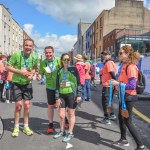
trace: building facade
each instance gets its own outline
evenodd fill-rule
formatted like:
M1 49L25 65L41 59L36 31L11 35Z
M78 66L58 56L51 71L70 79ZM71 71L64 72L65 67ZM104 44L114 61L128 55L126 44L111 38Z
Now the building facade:
M19 50L23 50L23 30L22 29L16 21L12 18L12 49L11 53L15 53L14 52Z
M0 5L0 51L2 54L9 55L9 54L11 50L11 36L12 30L11 23L12 17L11 13L10 13L8 8L5 8L5 6L1 4Z

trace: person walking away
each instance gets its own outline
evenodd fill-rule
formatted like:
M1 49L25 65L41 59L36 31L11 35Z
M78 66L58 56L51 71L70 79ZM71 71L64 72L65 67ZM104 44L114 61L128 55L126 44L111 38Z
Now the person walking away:
M81 89L80 80L77 68L75 67L69 67L70 62L70 58L69 54L65 53L66 54L62 54L61 59L61 64L62 68L58 71L57 75L56 84L56 92L55 96L56 100L56 107L58 108L59 112L60 128L60 132L59 132L53 137L56 139L60 137L65 136L63 140L63 142L67 142L71 140L74 136L73 134L73 130L75 122L75 109L78 102L80 102L81 98ZM69 127L67 135L66 133L64 127L66 111L66 106L68 110L69 111L67 111L69 119Z
M14 95L13 99L15 102L15 115L14 113L15 119L15 123L14 128L12 133L12 137L17 137L19 134L19 125L20 115L22 108L22 103L25 103L24 104L24 125L23 132L27 135L29 136L33 134L33 132L29 127L29 120L30 104L30 100L33 98L32 93L32 80L35 73L35 69L37 68L38 62L38 58L32 53L34 46L34 41L31 39L25 39L23 43L23 51L18 51L13 54L9 60L6 66L6 69L11 72L13 72L12 82L14 83L13 89Z
M86 56L84 57L85 67L85 78L84 93L84 97L86 97L85 100L89 102L91 101L91 93L90 82L91 78L90 73L90 68L91 66L89 62L88 61L88 57Z
M136 82L138 78L138 71L137 64L139 57L140 59L140 55L138 52L134 52L134 49L130 46L126 45L122 47L121 48L119 51L119 59L123 64L117 82L116 80L112 81L113 85L118 88L118 87L120 83L124 83L126 85L125 88L125 103L127 111L128 111L129 117L124 117L121 112L121 104L123 103L119 103L119 115L118 113L119 124L121 135L120 139L117 141L112 143L113 145L120 146L129 146L129 144L126 137L126 126L134 139L137 145L137 146L136 150L149 150L144 145L142 142L139 134L135 127L133 122L132 121L132 114L133 114L132 110L137 100L138 100L136 88Z
M84 61L82 55L78 54L73 58L76 60L75 66L77 69L79 74L81 86L82 86L82 99L80 103L78 103L78 105L80 108L82 103L85 99L84 89L85 81L85 63L82 61Z
M6 56L5 55L1 55L0 58L0 100L1 102L5 102L5 100L3 98L4 87L7 76L7 71L5 67L6 63Z
M116 119L116 117L113 111L113 109L111 113L107 112L108 103L109 99L109 81L113 79L116 79L116 68L115 64L111 59L111 52L107 50L108 51L104 51L103 54L104 66L101 70L102 86L103 86L102 91L102 105L104 113L104 119L100 122L106 124L111 124L110 118L111 119Z

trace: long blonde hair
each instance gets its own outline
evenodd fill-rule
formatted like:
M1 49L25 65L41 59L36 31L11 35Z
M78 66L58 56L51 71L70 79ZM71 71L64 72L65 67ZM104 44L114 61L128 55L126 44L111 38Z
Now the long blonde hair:
M131 46L125 45L126 46L122 46L121 49L125 51L124 52L128 55L127 59L125 63L129 65L132 64L137 64L140 57L140 53L139 52L135 52L133 48Z

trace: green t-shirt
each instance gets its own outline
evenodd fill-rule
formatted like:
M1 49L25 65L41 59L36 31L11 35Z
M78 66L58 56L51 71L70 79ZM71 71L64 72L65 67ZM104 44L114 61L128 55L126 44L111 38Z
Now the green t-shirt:
M32 69L37 66L38 62L38 58L33 54L29 55L31 56L29 57L28 58L24 56L23 51L18 51L12 55L7 64L17 69L26 69L26 65L24 64L28 63L28 68ZM24 76L20 74L14 73L13 72L12 82L17 83L23 85L28 84L32 81L27 81L27 78Z
M60 66L60 58L56 57L54 57L54 60L50 62L48 61L46 60L48 59L43 60L40 65L40 72L38 72L42 75L45 75L46 77L46 88L53 90L57 89L56 88L56 81L57 71L59 70ZM47 68L51 73L50 73L45 69Z

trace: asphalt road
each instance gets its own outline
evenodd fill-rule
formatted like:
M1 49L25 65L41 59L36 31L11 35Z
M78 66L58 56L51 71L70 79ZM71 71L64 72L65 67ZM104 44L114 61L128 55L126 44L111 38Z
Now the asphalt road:
M21 116L20 123L20 130L19 137L15 138L11 138L11 132L13 128L14 118L13 120L14 110L14 104L0 103L0 114L3 118L5 131L3 136L0 142L0 150L14 150L18 149L25 150L65 150L67 145L67 144L62 142L62 138L58 139L57 140L53 139L54 134L52 135L47 135L46 131L48 123L47 116L47 103L46 99L45 86L38 83L39 82L33 81L34 93L34 99L31 101L30 122L29 124L34 133L33 135L29 137L22 132L23 126L23 119ZM103 112L101 106L101 92L100 87L101 86L97 85L97 89L92 89L92 102L84 102L81 109L76 111L76 122L74 130L75 137L68 143L73 147L67 149L74 150L128 150L132 150L136 148L135 142L129 133L128 136L127 135L130 145L128 148L123 147L119 148L111 145L112 142L118 140L120 136L118 124L118 121L112 121L112 125L105 125L100 123L100 121L103 117ZM133 120L140 134L145 145L150 146L150 125L142 120L138 116L134 115ZM150 102L148 101L146 105L145 102L137 103L136 108L140 107L140 109L143 107L144 110L150 111L149 106ZM55 125L56 131L59 131L59 126L57 109L55 109L54 123ZM117 116L118 103L116 99L115 102L114 107Z

